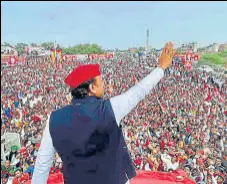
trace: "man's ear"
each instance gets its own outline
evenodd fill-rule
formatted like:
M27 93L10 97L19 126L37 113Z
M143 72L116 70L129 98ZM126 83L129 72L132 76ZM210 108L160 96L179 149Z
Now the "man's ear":
M95 88L94 83L90 83L92 84L89 84L89 92L93 94L97 93L96 92Z

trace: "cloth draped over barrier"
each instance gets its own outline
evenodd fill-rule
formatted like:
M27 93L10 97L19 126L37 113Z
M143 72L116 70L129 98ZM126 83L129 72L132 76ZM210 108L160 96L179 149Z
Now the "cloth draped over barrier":
M176 171L168 172L160 172L142 171L137 171L137 176L130 180L130 184L148 184L152 183L159 184L196 184L195 182L188 178L187 179L186 173L182 170L174 170ZM50 174L48 179L47 184L63 184L63 177L62 173L56 173L54 174ZM31 184L31 181L29 181L25 183L27 184Z
M188 178L187 179L186 173L182 170L174 170L176 171L168 172L160 172L142 171L137 171L137 176L130 180L130 184L148 184L152 183L157 184L195 184L195 182Z

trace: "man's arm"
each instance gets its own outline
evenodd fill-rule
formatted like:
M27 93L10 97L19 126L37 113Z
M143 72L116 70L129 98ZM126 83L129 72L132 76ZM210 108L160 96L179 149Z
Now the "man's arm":
M164 76L164 72L163 69L159 68L156 68L147 76L141 81L127 91L121 95L111 98L110 100L113 111L118 125L120 125L120 123L121 119L127 115L133 108L135 108L138 103L145 98L145 96L151 92L151 91L163 77Z
M50 169L51 165L52 166L54 158L55 152L55 150L53 146L52 139L50 135L49 128L49 119L51 118L48 118L46 126L44 131L42 140L41 145L38 152L36 161L33 175L32 180L32 184L46 184L49 175Z
M160 80L164 75L164 71L171 63L176 50L173 49L173 43L169 42L165 44L165 45L160 56L159 57L159 64L158 62L159 67L157 68L140 82L136 85L134 86L125 93L121 95L111 98L110 101L118 126L119 125L122 118L125 116L143 99Z

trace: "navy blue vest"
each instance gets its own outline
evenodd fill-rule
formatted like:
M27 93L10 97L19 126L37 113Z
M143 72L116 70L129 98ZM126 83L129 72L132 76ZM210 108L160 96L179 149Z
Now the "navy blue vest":
M88 97L81 99L73 99L71 104L51 113L50 120L50 133L53 141L53 145L55 149L59 154L63 162L63 172L65 184L73 184L77 183L82 184L125 184L127 180L127 176L130 179L136 175L121 129L118 126L109 100L105 100L94 97Z

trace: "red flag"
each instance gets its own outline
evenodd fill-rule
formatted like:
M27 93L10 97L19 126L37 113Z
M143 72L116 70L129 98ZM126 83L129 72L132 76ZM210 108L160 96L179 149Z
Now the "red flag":
M149 139L147 137L146 142L144 145L146 147L150 146L149 145Z
M206 92L207 90L207 95L205 99L205 101L210 101L212 98L210 93L210 89L206 88L207 89Z
M136 147L139 147L139 143L137 139L136 142Z
M137 83L137 80L134 74L133 77L133 82L136 83Z
M221 96L217 88L214 88L213 90L216 97L219 101L221 103L225 102L224 101L224 100Z

